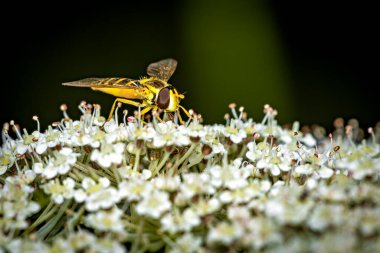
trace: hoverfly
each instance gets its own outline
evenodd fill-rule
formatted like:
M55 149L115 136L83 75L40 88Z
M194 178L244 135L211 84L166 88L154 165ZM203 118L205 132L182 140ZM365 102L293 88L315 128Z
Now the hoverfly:
M112 118L116 103L120 102L142 108L140 115L142 116L151 110L156 110L160 109L166 112L173 113L178 112L178 117L182 125L183 121L178 110L182 109L189 118L190 116L189 112L184 107L179 104L184 95L179 93L172 85L167 82L174 72L177 66L177 61L173 59L166 59L149 64L147 68L147 73L149 77L144 77L139 80L127 78L88 78L72 82L62 83L66 86L85 87L89 87L93 90L103 92L117 97L113 104L107 122Z

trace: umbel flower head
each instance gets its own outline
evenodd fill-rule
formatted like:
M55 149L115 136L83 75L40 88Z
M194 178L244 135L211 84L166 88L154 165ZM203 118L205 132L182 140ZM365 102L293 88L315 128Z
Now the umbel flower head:
M114 118L107 122L101 115L99 105L90 105L82 101L79 107L83 114L78 121L69 117L66 105L62 105L63 119L52 124L43 132L35 115L37 129L31 133L12 122L4 124L0 152L0 252L303 252L380 252L380 124L368 130L368 140L356 120L350 120L347 125L340 117L334 123L335 131L329 134L320 126L300 128L298 121L289 128L282 127L276 120L277 111L268 105L264 105L264 118L257 122L249 118L243 107L237 109L236 104L229 105L231 112L225 116L225 124L203 125L201 116L190 110L190 119L183 124L178 124L178 117L168 117L161 112L154 112L152 117L143 118L138 113L130 116L126 110L120 120L116 110Z

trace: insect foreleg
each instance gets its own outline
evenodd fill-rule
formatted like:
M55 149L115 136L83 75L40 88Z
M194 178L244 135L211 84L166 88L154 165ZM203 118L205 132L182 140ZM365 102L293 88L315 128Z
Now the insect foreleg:
M114 110L117 102L120 102L131 105L138 107L144 107L147 105L143 105L138 102L131 100L123 98L116 98L113 104L107 121L110 121L113 115ZM143 112L145 110L144 108Z
M188 118L191 118L191 115L190 114L183 106L179 105L179 108L182 109L185 114L186 114ZM180 111L178 108L178 114L177 114L181 124L183 124L183 121L180 115Z
M184 123L182 118L180 114L180 110L178 109L176 113L177 113L178 118L180 122L180 124L182 124L183 126Z

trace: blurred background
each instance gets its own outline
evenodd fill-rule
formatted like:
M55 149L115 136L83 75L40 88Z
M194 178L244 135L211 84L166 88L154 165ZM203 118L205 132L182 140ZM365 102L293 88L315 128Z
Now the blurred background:
M181 104L202 114L206 123L222 123L224 114L229 111L228 104L234 102L241 106L257 121L261 121L263 105L268 103L279 111L279 123L284 124L299 120L301 125L314 123L330 128L335 117L357 118L363 127L373 126L380 117L378 106L379 94L374 91L378 81L375 69L375 51L378 47L374 38L377 30L375 8L366 4L336 4L319 2L265 1L216 1L187 0L183 1L157 1L147 4L139 1L81 6L55 3L47 7L49 12L36 4L9 7L5 12L11 15L1 15L3 72L1 84L0 113L0 124L13 119L23 127L35 129L32 115L38 115L43 127L61 118L60 104L67 103L69 116L79 118L77 106L81 100L102 104L102 114L107 116L114 98L92 90L61 86L61 83L89 77L121 77L138 78L146 74L146 68L149 63L165 58L171 57L178 60L178 69L169 81L187 96Z

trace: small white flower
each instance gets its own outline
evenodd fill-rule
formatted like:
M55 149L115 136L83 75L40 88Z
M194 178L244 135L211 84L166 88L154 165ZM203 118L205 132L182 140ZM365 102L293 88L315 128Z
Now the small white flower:
M173 122L169 121L167 122L162 122L157 124L156 127L156 134L153 138L152 146L155 148L161 148L161 147L174 145L175 146L186 146L190 145L191 142L189 137L187 133L183 131L178 130Z
M243 224L248 220L251 219L251 214L248 208L247 208L243 206L229 206L227 210L227 217L232 221L237 221Z
M246 157L249 159L253 162L254 162L262 158L263 156L263 152L257 148L257 146L255 142L251 142L247 144L248 152L247 150Z
M260 218L255 218L248 221L247 228L249 228L249 236L255 240L251 240L251 244L253 249L257 250L261 249L267 245L269 245L273 246L281 242L282 241L282 237L280 233L279 234L279 230L272 221L273 220L262 218L264 217L258 217Z
M50 251L48 246L44 243L40 241L36 241L18 238L16 238L7 243L6 246L7 250L11 253L31 253L35 252L44 253L49 253Z
M378 206L377 208L370 210L366 210L362 212L362 216L360 224L360 230L364 235L369 236L374 234L378 231L380 230L380 209Z
M317 143L314 137L309 133L306 133L304 137L300 139L301 142L309 147L314 147Z
M67 240L69 247L75 250L75 252L82 250L89 246L94 244L96 240L95 236L85 230L79 230L81 231L69 233L68 236Z
M184 133L189 136L195 138L203 138L206 134L202 125L197 122L194 122L194 120L191 124L186 127L183 125L182 124L179 128L179 131Z
M151 178L152 174L152 172L151 171L147 169L144 169L141 171L142 172L133 170L132 166L130 165L126 165L128 166L125 166L118 168L118 171L123 179L135 179L140 178L144 180Z
M184 181L180 185L180 191L183 195L185 198L190 199L194 196L198 194L206 193L207 194L211 194L215 192L215 188L211 185L210 184L210 177L209 175L204 173L200 174L194 173L187 173L183 178Z
M4 175L7 170L7 169L12 167L14 163L15 159L15 158L9 151L5 150L2 150L0 147L0 175Z
M102 238L98 238L98 239L94 241L94 243L90 245L90 248L88 252L110 253L126 253L126 251L125 247L113 237L104 237Z
M221 206L221 204L219 200L215 198L211 198L213 199L203 200L203 199L199 201L192 206L192 209L200 216L205 216L205 215L213 213L219 210Z
M124 199L125 198L130 202L142 199L144 195L145 196L149 196L153 190L153 184L144 180L137 178L138 179L127 181L123 181L118 185L119 193L120 198Z
M224 186L228 188L233 190L234 189L245 187L248 183L246 179L250 176L249 170L242 169L232 165L223 167L219 166L214 166L208 169L207 171L211 176L211 184L215 186L216 187L220 187Z
M318 231L322 231L326 229L329 225L337 225L342 223L344 215L343 214L344 210L343 206L337 205L328 205L322 204L324 205L317 205L313 211L311 216L308 220L308 224L312 230Z
M80 203L85 201L86 210L91 211L95 211L101 209L106 209L111 207L120 200L120 197L117 190L110 186L110 181L106 178L99 178L97 182L90 178L85 177L82 181L82 188L84 189L79 189L75 190L73 195L76 201Z
M41 187L44 189L45 193L50 194L56 204L63 204L64 199L68 199L72 198L74 194L74 190L75 182L72 178L67 178L64 180L62 185L58 180L56 181L52 180L50 181L46 184Z
M42 174L43 170L44 170L44 166L43 163L39 162L35 162L33 165L33 169L36 174Z
M110 211L100 211L91 214L86 217L86 221L89 226L97 230L102 231L109 231L119 233L123 232L124 230L123 224L121 220L121 217L123 213L120 209L114 208Z
M23 171L18 174L18 175L20 179L21 180L25 183L28 184L32 183L36 177L36 173L32 170L28 169L24 169Z
M205 142L211 147L212 150L211 153L205 156L204 159L208 160L215 156L219 154L223 154L222 155L227 153L227 151L222 143L219 142L215 143L209 143Z
M28 150L29 152L29 146L22 143L18 143L17 147L16 148L16 153L20 155L22 155L26 153Z
M117 128L119 126L117 126L115 121L113 118L109 121L105 122L104 127L104 131L105 129L106 133L110 133L114 132Z
M237 144L242 142L243 139L247 137L247 135L244 129L239 129L234 127L228 126L224 129L223 133L225 136L229 138L232 142Z
M202 243L202 239L199 237L197 237L189 233L187 233L178 238L175 243L175 247L170 250L169 252L172 253L192 253L199 252L200 247Z
M108 143L103 143L100 150L96 149L92 152L91 156L91 160L96 162L100 165L106 168L109 168L112 164L116 164L117 165L121 163L123 159L123 155L125 148L125 144L123 143L110 144Z
M89 195L86 200L86 209L89 211L95 211L100 209L101 208L106 209L111 207L116 203L119 201L119 196L117 191L115 188L109 187L111 188L106 188L95 192Z
M179 211L171 213L169 213L163 216L161 220L161 228L165 231L167 231L173 234L177 233L178 232L188 232L194 227L200 224L201 221L199 216L191 209L187 208L183 213L179 213Z
M175 175L177 176L170 177L168 176L164 177L162 176L154 178L152 181L156 189L163 190L171 192L175 191L180 188L181 182L179 175Z
M42 170L42 175L49 179L53 178L59 174L62 175L68 173L71 168L72 165L75 164L77 157L79 154L73 152L71 148L62 148L59 152L55 152L54 157L50 157L50 159L46 167ZM41 168L41 167L37 168L36 168L39 173Z
M315 166L314 166L310 164L302 164L304 165L300 165L295 168L295 173L299 175L299 176L303 175L308 176L312 175L315 169Z
M36 145L35 149L37 153L41 155L41 154L45 153L46 149L47 151L48 146L46 142L38 142Z
M222 192L221 193L219 197L221 201L221 202L226 203L231 203L231 202L235 204L245 203L249 202L252 198L259 195L260 194L259 189L248 186L247 187L235 189L236 190L226 190Z
M221 243L225 245L230 245L233 241L237 240L243 235L244 231L241 226L235 223L231 223L223 222L211 228L208 233L207 238L208 243L212 244L215 243Z
M325 166L322 166L317 172L320 178L324 179L328 179L332 177L334 173L335 172L331 169Z
M141 215L144 215L157 219L165 212L169 210L171 207L171 202L170 202L168 193L160 191L155 191L150 194L151 195L144 196L142 200L137 204L136 208L136 212Z

